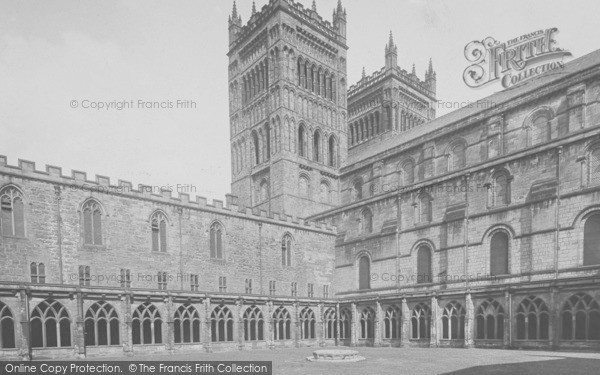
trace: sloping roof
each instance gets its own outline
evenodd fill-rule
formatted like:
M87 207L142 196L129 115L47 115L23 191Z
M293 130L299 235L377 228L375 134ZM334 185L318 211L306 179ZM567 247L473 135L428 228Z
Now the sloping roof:
M464 107L416 127L408 131L402 132L400 136L398 135L365 145L366 147L350 152L348 156L346 167L413 140L417 138L426 136L427 134L471 116L485 111L490 109L475 105ZM496 107L515 98L536 90L553 82L558 81L572 75L600 64L600 49L565 64L564 68L557 70L552 70L530 79L522 83L493 94L480 100L487 103L493 103Z

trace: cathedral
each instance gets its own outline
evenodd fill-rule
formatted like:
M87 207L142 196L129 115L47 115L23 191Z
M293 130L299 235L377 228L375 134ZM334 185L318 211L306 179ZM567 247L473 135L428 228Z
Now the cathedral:
M600 349L600 50L572 60L558 72L546 73L481 100L490 106L468 106L437 118L436 73L431 60L424 76L398 66L398 51L392 33L382 47L382 68L349 85L347 75L346 11L339 1L331 21L294 0L271 0L244 23L234 4L229 20L228 74L231 146L231 192L224 201L154 190L149 186L48 166L40 168L25 159L12 166L0 155L0 359L80 358L194 351L203 352L309 346L472 347L570 349Z

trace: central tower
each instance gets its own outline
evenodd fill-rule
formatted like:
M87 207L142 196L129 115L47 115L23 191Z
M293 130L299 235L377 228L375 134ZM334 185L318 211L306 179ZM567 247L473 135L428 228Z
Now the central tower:
M333 13L333 22L326 21L317 12L314 0L311 10L292 0L271 0L258 12L253 2L252 15L244 26L234 3L229 22L229 79L232 173L232 194L239 197L239 203L247 207L304 217L336 207L339 203L339 168L346 161L347 145L346 13L339 1Z

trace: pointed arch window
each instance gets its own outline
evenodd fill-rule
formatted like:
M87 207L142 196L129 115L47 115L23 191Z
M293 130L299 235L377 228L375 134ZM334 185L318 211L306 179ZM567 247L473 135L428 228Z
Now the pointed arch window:
M3 188L0 192L0 225L2 229L2 235L6 236L25 237L24 201L22 192L14 186L10 186Z
M528 296L518 306L516 319L517 323L516 331L518 340L548 340L549 336L549 310L546 304L541 298L534 296Z
M163 252L167 252L167 218L162 212L158 211L152 215L151 220L151 229L152 247L152 251Z
M314 313L309 307L305 307L300 313L300 326L301 330L300 335L301 339L315 339L315 331L316 321Z
M31 317L31 336L32 347L39 347L43 348L56 347L71 347L71 321L68 313L65 307L59 302L51 299L47 299L39 303L32 312Z
M216 259L223 259L223 226L218 222L214 222L210 228L210 254L211 258Z
M384 339L399 339L401 336L401 310L396 306L389 306L385 311L383 321L384 324L383 329L384 329L383 336Z
M505 275L509 273L508 267L509 251L509 238L508 234L503 231L497 231L491 236L490 243L490 273L492 276L501 275Z
M340 310L339 322L340 334L340 339L350 339L351 337L351 312L344 308Z
M412 312L411 321L411 325L412 339L430 339L431 312L429 306L425 303L420 303L415 306Z
M366 289L370 289L370 259L365 255L360 257L358 262L359 270L359 289L363 290Z
M162 343L162 319L159 311L156 306L149 302L146 302L138 306L138 307L134 312L132 318L132 341L134 345L147 344L157 344Z
M570 341L577 340L583 341L596 340L600 340L600 306L596 300L586 293L579 292L573 295L566 301L562 309L561 315L562 325L562 330L561 339Z
M273 328L274 340L289 340L291 337L291 318L289 312L282 306L277 308L273 314Z
M445 306L442 316L442 339L453 340L464 339L465 321L466 314L464 309L461 304L455 301L452 301Z
M82 208L83 216L83 222L84 244L89 245L102 245L102 221L103 213L100 204L92 199L84 203Z
M293 244L291 235L287 234L285 234L282 239L281 246L282 266L286 267L290 267L292 262L291 263L292 251L292 244Z
M119 326L119 319L116 311L113 306L104 301L100 301L93 304L86 312L84 326L85 324L85 342L87 346L102 346L119 345L120 341Z
M299 156L306 157L307 155L307 137L306 130L303 124L302 123L299 127L298 132L298 150Z
M424 245L420 245L417 251L417 283L429 283L433 282L432 277L432 252L431 248L427 245L423 244Z
M586 218L584 226L584 239L583 262L584 266L600 264L600 213L596 213Z
M251 135L252 137L253 146L254 150L254 159L255 165L259 165L260 163L260 156L261 150L260 148L258 135L256 131L253 131Z
M374 339L374 317L375 315L373 310L369 306L368 308L363 309L360 316L360 339Z
M198 311L195 307L188 303L180 306L175 313L174 318L174 343L200 343L200 319Z
M332 167L336 167L336 144L335 139L333 135L332 134L329 138L328 145L328 165Z
M316 131L314 134L313 141L313 160L317 162L321 162L321 136L320 132Z
M13 314L7 305L1 302L0 303L0 349L4 349L15 348L15 327Z
M247 341L260 341L264 340L264 322L263 315L261 311L258 307L253 305L247 309L244 313L243 319L244 323L244 339Z
M218 342L233 341L233 315L228 307L222 305L215 307L211 314L211 324L212 342Z
M335 339L337 336L337 331L336 312L335 308L331 307L326 310L324 314L325 328L325 339Z
M504 322L505 314L502 305L497 301L491 298L489 298L481 303L477 310L475 320L476 318L476 338L484 340L502 340L504 336Z

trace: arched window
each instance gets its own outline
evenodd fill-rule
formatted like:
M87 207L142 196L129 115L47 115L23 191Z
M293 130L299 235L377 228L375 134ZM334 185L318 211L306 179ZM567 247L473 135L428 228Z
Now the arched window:
M269 123L267 122L264 127L265 131L265 137L264 141L265 147L265 155L264 160L270 160L271 150L271 127Z
M551 136L550 121L546 116L541 115L536 118L532 123L533 133L532 145L536 145L550 140Z
M83 214L83 221L84 243L88 245L102 245L102 211L101 207L97 201L91 199L84 203L82 210Z
M517 323L517 340L547 340L549 336L549 311L547 306L543 300L535 296L528 296L518 306L516 319Z
M352 188L353 200L356 201L361 200L362 198L362 187L363 183L361 179L357 179L353 184Z
M156 306L149 302L142 303L138 307L134 312L132 318L132 340L134 345L145 344L158 344L162 343L162 321L160 313Z
M374 316L375 316L374 312L371 308L367 307L362 310L360 317L360 339L374 339Z
M8 306L0 301L0 349L15 348L15 328L13 315Z
M486 340L502 340L504 336L504 311L502 305L497 301L491 298L489 298L481 303L477 310L476 317L476 338Z
M414 164L412 161L408 161L403 164L401 171L402 169L402 177L403 181L402 182L403 186L406 186L414 183Z
M152 247L153 251L163 252L167 252L167 220L165 215L161 211L156 211L151 218Z
M429 339L430 337L431 312L429 306L424 303L418 303L412 311L411 322L412 339Z
M260 195L259 201L262 203L267 202L269 198L269 184L267 180L263 179L260 183L259 189Z
M231 312L228 307L222 305L215 307L211 314L211 324L212 342L218 342L233 341L233 316Z
M362 213L362 224L363 233L369 234L373 232L373 216L372 212L368 209L364 209Z
M337 335L337 331L336 312L335 308L331 307L326 310L324 314L325 330L325 339L335 339Z
M399 339L401 336L401 310L396 306L389 306L385 311L383 321L384 324L383 329L384 329L383 336L384 339Z
M292 246L292 239L291 235L287 234L285 234L282 239L281 247L282 261L282 266L286 266L287 267L291 266Z
M596 265L600 264L600 213L596 213L586 219L584 227L584 245L583 264L584 266L591 265Z
M340 338L343 339L350 339L351 337L351 312L344 308L340 310L339 322L340 332Z
M511 198L511 190L510 183L512 179L506 171L501 171L494 174L491 182L488 186L488 201L490 207L497 207L506 205L510 204Z
M282 306L277 308L273 314L273 326L274 340L289 340L291 337L291 318L289 312Z
M466 166L466 153L465 144L460 143L453 146L450 150L448 157L448 171L458 170Z
M332 167L336 167L336 144L335 139L333 135L332 134L329 138L328 145L328 165Z
M71 321L68 313L65 307L59 302L51 299L47 299L39 303L32 312L31 317L31 337L32 347L67 347L71 346Z
M328 184L324 181L320 183L320 189L319 187L320 193L320 201L323 203L330 203L330 198L329 193L330 188Z
M600 184L600 146L598 146L590 152L589 157L589 180L591 185L595 185Z
M432 200L429 195L424 193L420 195L415 203L415 213L416 223L427 223L432 221Z
M175 313L174 318L174 343L200 343L200 319L199 314L196 308L190 304L184 304L179 307Z
M305 307L300 313L300 326L301 330L300 335L301 339L315 339L315 329L316 321L314 313L309 307Z
M315 131L313 139L313 160L317 162L321 162L321 135L319 131Z
M214 222L210 228L210 254L211 258L218 259L223 259L223 229L222 225L218 222Z
M306 130L303 124L302 123L299 127L298 132L298 152L300 156L305 157L307 156L307 143Z
M566 301L561 312L562 324L562 331L561 340L600 340L600 307L597 301L587 294L581 292L573 295Z
M304 174L299 177L298 186L299 195L304 198L305 198L309 197L310 187L310 185L309 178L305 175Z
M423 244L418 247L417 253L417 283L429 283L433 282L432 277L432 268L431 270L432 263L432 259L431 248L427 245Z
M244 336L246 341L259 341L264 340L264 321L263 316L261 311L258 307L253 305L246 310L243 316L244 326Z
M85 317L85 344L88 346L120 345L119 323L119 319L116 311L113 306L104 301L100 301L93 304L87 311Z
M254 157L255 165L261 164L260 163L260 152L261 152L259 144L259 140L258 135L256 131L253 131L251 137L252 135L252 139L254 148Z
M509 238L506 232L501 231L497 231L491 236L490 243L490 273L492 276L501 275L505 275L509 273L508 267L509 245Z
M464 339L465 319L465 311L461 304L455 301L452 301L446 305L443 311L442 318L442 339L447 339L451 340Z
M8 186L0 191L0 219L3 236L8 236L25 237L24 205L23 195L20 190L12 186Z
M359 258L359 289L370 289L370 259L365 255Z

